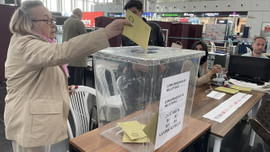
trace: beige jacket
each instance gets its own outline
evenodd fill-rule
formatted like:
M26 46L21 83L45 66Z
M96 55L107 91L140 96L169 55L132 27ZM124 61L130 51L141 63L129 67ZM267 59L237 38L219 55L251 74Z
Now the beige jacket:
M208 65L207 60L204 64L200 65L199 69L200 67L201 77L197 78L197 81L196 86L200 86L210 81L211 80L209 76L205 75L208 73Z
M67 138L67 120L69 109L69 96L68 92L67 79L61 65L98 51L109 46L109 44L103 28L94 32L81 35L61 44L50 44L34 36L23 36L16 34L12 35L5 65L5 75L7 79L7 95L5 99L6 105L5 107L4 118L6 130L6 138L9 140L14 140L18 142L18 144L24 147L33 147L54 144Z

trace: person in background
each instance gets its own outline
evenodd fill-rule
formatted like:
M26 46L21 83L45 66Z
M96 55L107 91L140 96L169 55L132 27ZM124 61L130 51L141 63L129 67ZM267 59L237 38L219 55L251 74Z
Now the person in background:
M142 88L145 88L144 92L146 92L151 89L150 88L144 86L152 86L149 84L144 84L152 81L147 81L147 80L151 79L150 76L149 71L149 67L140 64L130 63L122 63L124 64L119 64L118 68L118 72L123 78L124 76L123 81L120 86L120 91L121 89L122 94L124 94L124 99L127 104L127 112L125 113L129 114L134 112L145 106L145 102L142 100L149 100L150 96L144 97L143 93ZM141 1L137 0L129 0L125 6L124 5L124 10L129 10L144 20L144 22L148 24L151 28L151 30L148 45L153 46L159 46L164 47L165 45L164 37L161 29L159 25L153 22L149 22L144 18L142 17L143 13L143 5ZM133 46L138 45L132 41L128 38L126 36L122 35L122 46ZM160 68L159 72L163 72L166 71L166 66L165 68L163 64ZM154 98L156 99L155 95L152 95L154 96L150 98ZM158 86L155 87L159 88ZM155 83L158 84L160 83ZM142 99L145 98L147 99Z
M268 57L261 53L265 50L266 46L266 39L264 37L260 37L256 36L253 41L252 48L253 48L251 52L243 54L242 55L242 56L255 57L268 59ZM246 114L241 120L248 123L249 121L249 116Z
M155 46L160 46L164 47L165 45L164 37L161 29L159 25L153 22L149 22L144 18L142 17L143 13L143 5L141 1L137 0L129 0L125 6L124 5L124 10L129 10L135 14L143 19L151 28L151 30L148 45ZM120 64L120 65L118 68L119 73L121 74L125 73L128 69L129 68L133 67L134 72L140 72L141 68L140 68L137 66L133 66L125 64ZM138 45L132 41L128 38L126 36L122 35L122 46L133 46Z
M261 53L265 50L266 44L266 39L263 37L256 37L255 36L254 41L252 45L253 51L249 53L242 54L242 56L248 56L252 57L267 58L268 60L268 57Z
M192 51L193 50L205 51L205 56L201 57L199 70L198 74L198 78L196 84L196 86L200 86L210 81L214 74L219 73L220 73L222 69L221 65L214 65L212 69L210 70L208 70L208 65L207 61L208 51L207 45L202 41L196 41L191 47Z
M236 34L236 39L241 38L241 36L239 32Z
M129 0L125 6L124 7L125 10L129 10L128 9L135 14L143 19L151 28L151 30L148 45L153 46L165 46L164 36L162 32L161 27L157 24L153 22L149 22L144 18L142 17L143 13L143 5L141 1L137 0ZM130 40L130 39L123 35L122 38L122 46L132 46L137 45L137 44Z
M81 20L83 16L81 9L77 8L73 10L73 15L72 15L64 22L63 29L63 42L67 41L72 38L82 34L86 34L86 30L84 24ZM84 57L74 62L69 63L68 67L69 73L68 84L71 85L82 85L82 81L84 77L84 70L86 66L87 68L87 57ZM76 49L72 51L76 52Z
M133 24L123 19L117 19L105 27L93 32L81 35L61 44L55 43L55 32L56 24L51 14L41 1L25 1L13 14L10 24L10 29L13 34L11 38L6 60L5 65L5 73L7 94L5 98L5 109L4 113L5 133L7 139L12 141L13 152L50 152L50 145L61 141L67 138L67 120L69 109L69 95L71 91L71 87L67 83L67 73L63 65L69 62L72 62L96 52L109 46L108 38L109 39L121 34L125 25L131 26Z

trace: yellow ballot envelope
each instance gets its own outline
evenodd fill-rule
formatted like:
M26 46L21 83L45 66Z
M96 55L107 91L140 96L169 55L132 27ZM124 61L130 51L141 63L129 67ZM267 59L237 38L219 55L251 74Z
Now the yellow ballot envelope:
M234 89L241 91L239 92L247 93L251 93L252 91L252 89L251 88L236 86L237 85L232 85L231 88Z
M127 10L126 19L127 20L134 24L133 25L132 27L128 26L124 26L123 35L124 35L137 44L146 50L147 50L148 43L151 30L151 28L148 24L144 22L142 18L133 13L129 10Z
M149 123L143 128L145 129L143 129L146 134L149 138L151 142L155 143L156 133L157 127L158 117L158 113L156 113L151 119Z
M214 89L217 91L223 92L231 94L235 94L239 92L239 90L229 88L225 87L218 87Z
M123 122L117 123L122 129L127 136L132 140L134 140L146 137L148 136L144 133L143 129L145 126L137 121L126 121L128 122Z
M125 133L124 133L122 142L125 143L149 143L150 141L150 140L147 136L142 138L134 139L136 140L131 140L127 134ZM141 129L143 130L145 126L146 125L141 125Z

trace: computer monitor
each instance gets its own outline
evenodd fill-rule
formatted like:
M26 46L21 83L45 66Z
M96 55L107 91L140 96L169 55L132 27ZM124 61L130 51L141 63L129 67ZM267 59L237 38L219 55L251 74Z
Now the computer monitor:
M259 84L264 84L264 82L269 82L270 78L270 59L251 57L235 55L231 55L230 58L229 62L228 71L227 75L231 78L247 81Z

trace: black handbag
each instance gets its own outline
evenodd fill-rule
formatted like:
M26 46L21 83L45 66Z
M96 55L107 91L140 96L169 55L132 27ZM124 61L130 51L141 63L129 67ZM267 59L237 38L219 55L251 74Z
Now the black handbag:
M270 145L270 100L267 100L263 102L258 111L255 117L251 119L250 118L250 123L251 127L256 133L256 134L260 136L264 142L268 145Z

